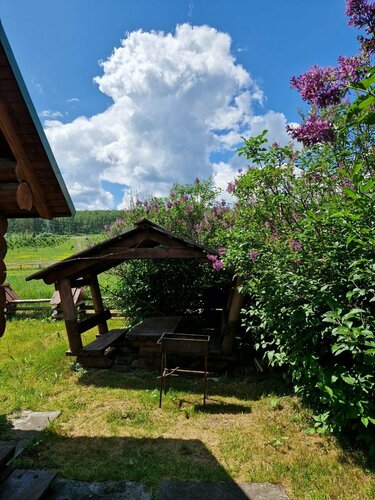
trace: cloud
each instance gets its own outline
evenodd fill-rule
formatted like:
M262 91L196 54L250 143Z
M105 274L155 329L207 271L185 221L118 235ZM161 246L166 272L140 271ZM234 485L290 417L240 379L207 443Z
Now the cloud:
M80 99L76 97L74 97L67 99L67 102L70 103L76 103L80 102Z
M263 104L264 94L247 71L237 63L231 52L231 37L209 26L194 26L184 24L177 27L175 33L135 31L129 34L105 61L101 62L102 74L94 79L100 91L112 98L113 103L105 111L90 117L82 116L67 124L54 120L46 122L46 132L77 208L112 208L114 196L102 187L102 182L117 183L125 195L140 186L143 193L165 194L173 182L191 182L197 177L206 178L212 174L220 184L237 160L234 152L243 135L255 134L266 128L270 128L272 140L286 143L285 118L283 114L270 112L260 115L254 114L254 104ZM220 162L216 155L235 155L231 161ZM220 164L224 170L220 174Z
M48 110L44 110L40 112L39 115L42 118L46 118L53 119L63 118L63 114L62 113L58 111Z

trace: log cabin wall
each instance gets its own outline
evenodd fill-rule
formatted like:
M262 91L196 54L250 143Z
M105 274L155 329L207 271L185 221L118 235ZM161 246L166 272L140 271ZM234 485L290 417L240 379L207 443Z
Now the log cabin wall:
M7 244L4 235L6 234L8 225L6 217L0 215L0 338L4 334L6 323L5 309L6 305L6 296L4 288L1 285L3 285L5 281L6 277L6 268L4 260L7 250Z

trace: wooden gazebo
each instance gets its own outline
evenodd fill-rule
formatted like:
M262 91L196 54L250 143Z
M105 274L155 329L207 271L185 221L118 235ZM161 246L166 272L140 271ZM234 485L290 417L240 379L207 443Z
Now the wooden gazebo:
M1 285L6 281L6 267L4 261L7 249L6 242L4 236L7 230L8 218L40 217L49 219L74 215L75 210L48 142L20 72L3 28L0 22L0 337L5 332L5 316L4 311L6 299L4 290Z
M46 284L54 284L60 295L63 312L69 344L68 355L75 355L79 357L94 357L102 354L122 337L124 332L120 330L108 332L107 321L110 317L110 311L104 308L98 280L98 275L128 260L135 259L206 259L209 249L193 241L178 236L156 224L146 219L142 219L133 228L122 234L74 255L26 278L28 280L43 279ZM90 286L95 314L87 319L79 321L77 317L72 297L71 288L86 286L86 285ZM81 334L97 325L99 329L99 338L90 345L83 347ZM232 298L229 310L229 325L232 317L237 321L237 312L240 306L236 290ZM225 344L225 349L230 352L233 339L232 331L229 326L228 340ZM97 360L90 365L104 366Z

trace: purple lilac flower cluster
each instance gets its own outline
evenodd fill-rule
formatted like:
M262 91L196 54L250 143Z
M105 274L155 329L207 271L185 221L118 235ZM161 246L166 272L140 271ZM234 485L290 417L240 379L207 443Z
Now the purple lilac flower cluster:
M258 258L259 254L259 252L254 251L250 251L248 255L248 257L252 260L254 260Z
M301 248L303 247L301 242L295 240L291 240L290 243L290 247L296 252L297 252L303 249Z
M319 108L323 108L332 105L339 104L347 92L349 84L357 82L364 76L363 66L365 61L363 56L358 55L351 57L340 56L338 59L338 64L337 68L331 67L319 67L315 65L309 70L297 77L291 77L291 88L296 88L303 99L310 104L315 105Z
M322 68L314 65L310 70L297 77L291 77L291 88L296 88L304 100L319 107L324 107L331 104L337 104L340 102L341 94L341 88L336 79L335 68L331 67Z
M366 27L366 32L370 33L374 32L375 28L375 3L367 0L347 0L345 14L350 18L348 22L349 25L354 26L360 29Z
M320 118L319 116L314 114L308 117L303 124L298 127L294 127L288 126L287 129L289 134L295 139L301 142L306 146L310 146L314 144L325 142L334 142L336 135L332 123L325 119Z
M207 254L207 259L212 263L212 267L217 271L218 271L222 270L224 266L222 261L218 256L211 254Z
M296 77L291 77L291 88L297 89L303 100L317 108L312 115L307 118L303 124L296 128L288 126L288 131L292 137L307 146L323 142L332 142L336 139L333 125L327 120L318 115L320 109L336 105L343 102L351 84L356 83L365 76L365 67L368 62L370 54L375 51L375 40L374 36L375 26L375 3L368 0L347 0L346 7L346 15L350 17L349 24L358 28L366 28L366 32L373 35L372 38L359 37L363 50L363 54L350 57L340 56L337 62L337 67L319 67L315 65L308 71Z

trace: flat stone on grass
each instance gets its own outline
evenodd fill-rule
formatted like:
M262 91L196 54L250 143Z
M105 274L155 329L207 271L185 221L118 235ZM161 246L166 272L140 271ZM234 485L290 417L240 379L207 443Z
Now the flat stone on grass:
M288 500L284 486L268 483L246 483L224 482L204 482L182 481L162 481L157 492L155 500L246 500Z
M59 411L34 412L30 411L23 411L20 415L14 418L10 418L8 419L12 426L12 430L17 431L28 431L26 432L34 431L38 432L43 430L62 413Z
M45 500L80 500L84 499L97 500L150 500L151 496L143 490L142 484L130 481L123 481L91 482L77 481L62 479L56 479L51 486Z

